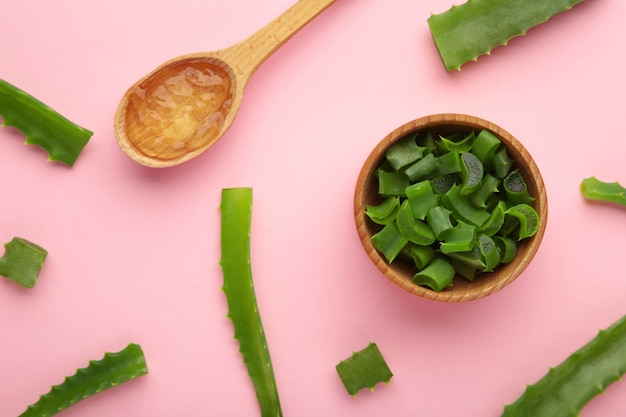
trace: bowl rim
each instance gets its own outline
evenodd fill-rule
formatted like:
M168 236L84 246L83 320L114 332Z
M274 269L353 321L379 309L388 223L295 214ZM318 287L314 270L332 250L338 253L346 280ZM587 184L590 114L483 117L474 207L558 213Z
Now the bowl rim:
M531 262L538 250L546 229L548 215L547 194L542 176L533 158L520 141L503 128L487 120L474 116L456 113L440 113L421 117L410 121L396 128L387 135L373 148L362 167L357 179L354 197L354 214L357 231L360 240L369 258L383 275L396 285L408 292L419 297L434 301L455 302L476 300L497 292L514 281ZM415 284L410 280L396 272L395 266L387 263L371 243L369 228L374 226L364 213L368 201L367 184L372 182L371 172L380 165L384 156L384 151L393 143L408 134L430 128L444 130L469 129L478 130L487 129L499 138L505 145L516 162L535 198L534 207L540 218L538 231L534 236L521 242L515 262L498 267L495 272L485 273L505 275L502 279L481 279L471 283L463 278L455 277L455 286L438 292ZM520 159L524 162L523 166L519 163Z

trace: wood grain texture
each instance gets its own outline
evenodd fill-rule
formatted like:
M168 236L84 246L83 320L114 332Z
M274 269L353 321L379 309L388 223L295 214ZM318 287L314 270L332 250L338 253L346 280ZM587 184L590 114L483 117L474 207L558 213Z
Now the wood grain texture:
M413 120L399 127L386 136L372 151L366 160L357 179L354 200L354 212L357 231L362 244L368 256L385 277L405 291L426 299L445 302L460 302L478 299L494 293L511 283L521 274L531 261L539 247L545 231L548 216L547 195L541 174L532 157L520 142L507 131L490 122L473 116L458 114L436 114ZM488 129L507 146L510 156L516 161L516 165L527 183L529 193L537 198L534 205L540 220L538 232L532 237L519 243L517 257L509 264L500 266L492 272L482 274L473 283L459 276L455 277L453 286L438 292L414 284L412 278L415 273L415 268L407 263L395 262L389 265L373 246L370 238L379 228L365 216L365 206L378 204L382 201L377 190L377 182L373 174L384 159L384 152L392 144L407 134L431 128L435 134L448 134L461 131Z

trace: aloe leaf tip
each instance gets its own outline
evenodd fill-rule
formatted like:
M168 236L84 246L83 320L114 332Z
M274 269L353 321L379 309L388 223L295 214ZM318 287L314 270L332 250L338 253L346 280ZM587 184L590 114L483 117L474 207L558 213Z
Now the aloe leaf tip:
M148 373L148 369L145 360L144 354L141 346L135 343L129 343L125 348L117 352L106 352L101 360L90 360L87 367L78 369L74 375L66 377L63 382L52 387L48 393L41 395L38 401L30 405L19 417L50 417L93 395L131 380Z

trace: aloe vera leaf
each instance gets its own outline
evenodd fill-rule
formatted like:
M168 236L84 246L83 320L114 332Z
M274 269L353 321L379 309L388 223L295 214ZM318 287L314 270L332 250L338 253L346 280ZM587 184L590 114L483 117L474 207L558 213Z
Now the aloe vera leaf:
M535 383L527 386L525 392L513 403L505 406L502 417L578 417L580 410L595 396L602 393L611 383L619 380L626 371L626 315L607 328L601 331L590 341L572 354L564 361L555 367L550 369L545 376Z
M103 359L96 361L90 361L88 366L77 370L75 374L66 378L61 384L52 387L48 393L41 396L37 402L29 406L19 417L50 417L62 411L78 402L103 391L148 373L144 355L141 346L137 344L131 343L121 351L112 353L105 353Z
M336 370L347 392L351 395L356 397L359 391L366 388L373 390L376 384L382 382L389 383L393 375L379 349L375 343L370 342L367 347L360 351L354 353L348 358L339 362L336 366Z
M625 188L617 182L606 182L599 180L595 177L590 177L583 180L580 187L582 196L589 200L606 201L626 206L626 188Z
M4 255L0 259L0 275L5 277L24 287L31 288L36 284L39 274L48 253L45 249L23 238L16 237L4 245L5 249Z
M427 21L436 46L447 71L458 70L464 63L477 60L480 55L489 54L495 46L505 45L514 37L524 35L531 28L546 21L555 15L568 10L585 0L468 0L465 4L452 6L448 11L430 16Z
M241 354L254 388L263 417L283 416L276 385L274 372L258 307L252 278L250 256L250 236L252 205L252 188L223 188L221 207L221 246L222 254L220 264L223 270L224 282L222 288L228 302L228 315L234 326L234 337L239 342Z
M92 136L92 132L72 122L48 106L24 91L0 79L0 115L3 119L3 125L15 127L26 136L26 144L32 144L40 146L48 152L49 159L61 161L69 166L73 166L77 158Z

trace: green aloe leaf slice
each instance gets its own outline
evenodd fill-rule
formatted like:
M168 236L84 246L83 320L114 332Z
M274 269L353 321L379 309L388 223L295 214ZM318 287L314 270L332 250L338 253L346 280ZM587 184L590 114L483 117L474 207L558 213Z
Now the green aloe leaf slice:
M5 126L13 126L22 132L26 137L26 144L39 145L48 152L50 160L58 160L72 167L77 158L92 136L92 132L75 124L48 106L24 91L0 79L0 115Z
M524 35L530 28L545 22L553 16L561 12L566 11L584 0L470 0L463 4L454 6L444 13L431 15L428 19L428 24L436 46L447 71L457 70L467 62L476 60L480 55L489 54L494 47L507 44L513 37Z
M339 362L336 366L336 370L347 392L351 395L356 397L359 391L366 388L373 390L376 384L382 382L389 383L393 375L378 347L375 343L369 343L367 347L360 351L354 353L348 358Z
M75 374L66 378L61 384L53 386L49 393L42 395L38 401L27 408L19 417L50 417L66 409L76 403L96 394L148 373L143 351L140 345L132 343L121 351L112 353L105 353L103 359L96 361L90 361L88 366L77 370Z
M581 193L585 199L600 201L604 201L626 206L626 189L618 182L606 182L599 180L595 177L590 177L583 180L580 187Z
M626 370L626 315L607 328L599 331L595 338L570 355L566 360L551 369L539 380L533 384L527 385L525 392L513 403L505 406L502 417L578 417L580 411L588 401L605 390L608 385L619 380Z
M42 247L22 238L16 237L10 242L5 244L5 250L4 254L0 259L0 275L5 277L24 287L31 288L36 284L40 271L47 256L48 252Z

